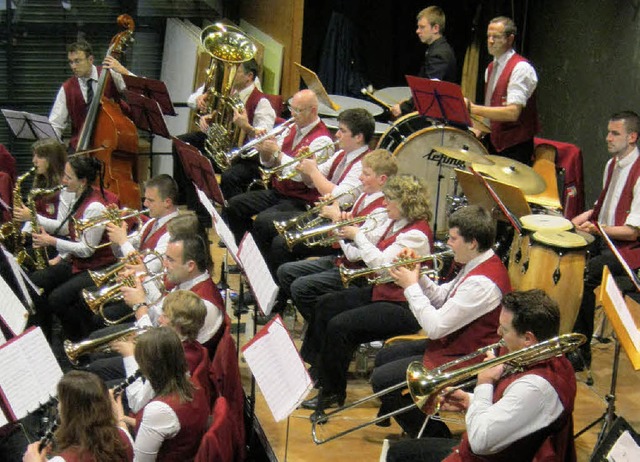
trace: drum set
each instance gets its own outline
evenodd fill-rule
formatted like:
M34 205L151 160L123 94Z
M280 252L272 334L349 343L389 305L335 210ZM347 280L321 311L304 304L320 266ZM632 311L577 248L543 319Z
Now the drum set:
M505 157L490 155L476 134L484 136L492 130L482 119L471 117L472 127L465 129L427 118L415 112L401 117L392 124L376 122L377 147L390 151L397 160L399 173L411 174L424 179L428 185L434 213L430 224L437 239L444 239L448 231L448 220L451 213L468 203L458 183L456 170L473 171L481 176L519 189L528 203L523 204L527 210L531 204L543 213L519 216L521 231L515 229L508 255L508 272L514 290L542 289L559 304L561 312L560 334L571 332L581 303L583 292L583 279L589 246L593 241L593 236L575 230L570 220L558 215L558 211L547 205L540 207L539 197L545 197L544 205L550 203L546 195L554 195L553 204L560 204L556 186L549 177L524 164ZM378 104L360 99L329 95L343 108L364 107L374 115L382 114L380 105L387 108L411 96L409 87L393 87L374 91L363 88L363 93ZM337 129L336 113L333 109L321 106L319 111L328 127Z

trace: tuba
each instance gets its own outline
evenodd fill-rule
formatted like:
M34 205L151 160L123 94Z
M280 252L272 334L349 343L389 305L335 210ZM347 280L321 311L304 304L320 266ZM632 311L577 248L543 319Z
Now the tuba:
M205 151L222 171L226 170L230 165L230 160L227 154L232 148L240 144L242 132L233 122L234 109L240 111L244 110L244 104L236 97L231 95L232 86L239 65L254 58L257 49L254 43L237 27L217 23L203 29L201 33L201 45L211 57L211 62L207 71L204 89L206 112L211 118L205 144Z

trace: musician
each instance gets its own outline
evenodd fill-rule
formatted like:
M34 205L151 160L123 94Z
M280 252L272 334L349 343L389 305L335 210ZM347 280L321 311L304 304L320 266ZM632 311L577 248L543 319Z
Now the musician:
M443 410L464 411L467 430L460 441L456 439L426 438L402 441L391 446L387 455L387 462L412 461L436 461L551 460L560 461L576 459L573 437L572 415L576 393L576 381L570 363L561 355L526 367L524 371L505 376L506 369L504 364L479 372L474 393L457 390L446 396L442 406ZM515 292L505 295L503 299L498 331L510 353L535 345L558 335L560 316L558 305L541 290L536 289L525 292ZM489 360L495 356L491 353L487 353Z
M457 65L454 50L443 35L446 19L443 9L437 6L429 6L418 13L416 34L421 42L427 45L424 62L418 75L424 78L442 80L452 82L458 82ZM415 111L415 105L412 97L391 107L391 114L396 118Z
M336 136L340 149L328 160L320 165L312 158L302 160L296 168L313 186L324 197L340 197L337 203L342 204L352 202L358 194L361 187L362 160L369 151L368 145L374 133L375 123L373 116L366 109L356 108L343 111L338 115L338 129ZM279 266L286 262L308 257L329 254L336 255L336 249L318 247L311 249L305 246L298 246L291 252L283 237L278 235L272 221L291 217L298 213L275 212L271 214L262 214L254 223L254 236L258 236L256 241L264 256L274 277ZM342 193L355 191L347 196Z
M184 460L193 460L208 424L209 406L204 389L196 385L188 376L188 369L184 351L180 339L174 330L168 327L160 327L138 336L135 348L135 357L144 378L149 381L156 395L137 416L135 420L125 417L120 399L115 403L119 418L135 425L137 432L134 444L134 452L136 460L152 461L157 460L175 461ZM157 360L160 353L162 360Z
M587 342L580 347L583 361L572 358L572 362L578 371L590 366L591 360L590 341L593 333L594 323L595 297L594 289L601 284L603 267L607 265L614 276L620 276L625 274L623 267L600 237L595 223L601 223L604 231L613 242L630 268L634 270L640 267L640 246L638 245L640 221L640 163L637 143L640 130L640 117L633 111L624 111L612 115L609 119L606 138L608 151L612 158L607 163L603 177L603 188L593 208L575 217L572 221L577 229L591 234L599 238L590 250L590 256L586 273L582 302L574 328L575 332L584 333L587 337Z
M109 69L116 88L121 92L126 88L121 75L133 75L121 63L112 56L106 56L102 65L98 68L93 64L94 58L91 45L83 40L67 45L68 63L74 75L62 84L59 90L49 116L49 120L60 139L68 124L71 123L71 133L70 146L75 150L78 138L82 129L89 106L97 89L98 80L103 68ZM105 96L110 97L115 95L113 88L105 88Z
M401 288L393 283L351 288L320 296L311 316L301 351L302 358L312 366L311 375L316 375L321 391L317 396L302 403L303 407L309 409L323 408L344 401L346 394L346 375L350 361L359 344L384 339L397 335L410 334L419 331L420 325L409 309ZM428 189L424 181L410 175L399 175L389 179L383 188L389 220L383 225L384 231L376 246L368 241L359 228L352 226L343 227L338 233L344 238L356 241L363 260L371 269L391 262L402 249L410 249L421 256L430 254L433 241L432 232L428 223L431 216ZM312 420L322 414L317 411L312 416Z
M226 209L226 218L238 244L246 232L253 230L254 224L252 217L257 214L256 220L268 222L267 226L273 223L268 219L276 212L299 212L304 210L307 204L312 204L319 196L318 190L305 183L302 176L298 175L292 179L282 180L275 178L271 180L272 189L248 192L234 197L230 200ZM295 125L280 142L270 139L264 141L258 147L261 164L268 169L291 162L305 147L319 155L330 148L332 142L330 132L318 116L318 98L311 90L306 89L298 92L292 97L290 108ZM267 245L271 241L265 241Z
M491 20L488 26L487 37L488 52L494 58L485 71L485 97L484 106L467 101L470 114L489 119L491 128L488 148L490 152L513 159L531 166L534 146L533 139L539 128L535 91L538 80L535 69L525 58L515 52L513 47L517 29L512 19L501 16Z
M76 198L57 230L66 224L69 228L69 241L50 234L44 229L32 234L33 246L55 246L59 254L49 262L50 267L32 273L31 278L36 285L43 289L43 298L38 304L35 320L47 332L50 327L51 315L55 314L60 320L68 338L79 339L85 336L90 317L89 312L76 306L79 301L79 294L82 289L93 285L87 270L100 268L115 262L113 252L107 247L96 249L97 246L108 242L103 226L96 226L84 232L82 240L77 240L74 221L92 219L104 214L107 204L113 202L113 197L105 194L102 186L101 167L100 161L94 158L85 156L74 156L69 159L65 166L63 182L69 192L75 194ZM99 177L100 188L92 186Z
M95 375L84 371L70 371L62 377L57 387L59 425L54 434L55 446L54 457L48 458L52 446L45 447L42 451L38 452L39 442L35 442L29 445L23 457L23 462L37 462L41 461L64 462L78 461L99 462L133 461L133 442L123 421L118 419L112 407L109 391L102 380Z
M448 245L453 252L455 261L464 266L453 281L439 286L425 276L420 277L417 268L410 269L399 267L390 271L398 286L402 287L411 311L429 339L399 343L382 349L377 355L371 381L374 391L380 391L404 379L407 367L412 361L421 361L430 369L461 356L466 355L481 347L498 341L497 329L501 298L512 290L507 270L492 249L495 238L495 224L490 213L475 204L458 210L450 216ZM394 418L411 437L416 436L424 421L424 416L417 408ZM399 389L382 397L379 415L383 415L410 403ZM430 420L423 434L433 436L449 436L448 429L441 422Z
M321 295L344 289L339 272L339 265L351 262L350 266L357 267L362 261L362 253L356 241L339 240L339 246L344 256L336 258L333 254L316 259L288 262L278 267L277 274L280 288L279 297L286 299L290 298L305 319L310 319L312 309ZM397 174L397 163L389 151L378 149L366 154L362 161L362 172L360 176L363 192L355 201L350 216L356 217L375 214L375 216L365 221L362 225L364 239L376 245L385 229L380 224L386 223L387 215L379 212L385 211L383 188L389 178ZM334 222L342 221L343 217L336 204L325 208L321 215L330 216Z

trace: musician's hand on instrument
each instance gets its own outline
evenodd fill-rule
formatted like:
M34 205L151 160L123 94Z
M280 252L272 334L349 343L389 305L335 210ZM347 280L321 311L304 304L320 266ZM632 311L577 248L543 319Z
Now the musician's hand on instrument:
M477 385L486 384L490 384L492 385L498 381L501 377L504 371L504 363L496 366L482 371L478 374L477 379ZM487 351L485 360L483 361L487 361L495 358L495 355L493 351Z
M244 130L250 134L253 134L253 128L249 122L248 117L246 111L240 111L234 107L233 112L233 120L232 118L233 123L240 128Z
M29 208L25 206L16 206L13 210L13 218L21 222L25 222L31 220L31 212Z
M120 290L123 296L123 300L128 306L133 307L133 305L138 304L146 303L146 295L143 286L138 278L134 278L135 280L135 287L130 287L126 285L122 286Z
M113 394L113 390L110 389L109 392L113 414L115 418L118 423L125 422L126 417L124 411L122 403L122 394L120 394L115 398Z
M353 212L349 211L344 211L342 212L341 213L341 220L344 221L353 219Z
M354 240L356 236L359 231L359 228L355 226L344 226L338 230L338 237L339 235L342 239L353 240Z
M141 273L146 273L146 268L143 262L140 263L132 264L126 264L124 268L125 269L121 271L121 273L125 271L126 271L128 275L140 274Z
M332 203L332 204L322 207L319 214L322 217L329 219L334 222L340 221L342 214L340 207L337 202Z
M440 409L444 411L459 412L463 412L467 410L470 405L470 397L469 393L459 389L455 390L451 392L448 392L449 389L444 389L444 396L441 395L437 398L440 403Z
M198 125L201 131L206 133L209 129L210 123L212 116L210 115L204 115L199 118Z
M123 357L130 357L134 355L135 345L133 341L127 340L122 341L114 341L109 345L111 350L119 354Z
M108 69L112 69L117 72L123 75L129 75L130 73L119 61L112 56L109 55L104 58L103 62L103 66Z
M51 236L41 227L39 232L34 231L32 234L33 247L37 248L49 246L49 245L54 246L56 245L57 238Z
M306 175L310 175L314 172L318 170L318 166L316 160L313 158L302 159L296 166L296 170L302 174Z
M274 138L268 138L255 146L260 155L262 161L266 163L274 159L274 157L280 153L280 148ZM279 157L276 163L279 164Z
M207 95L208 94L204 93L196 97L196 106L198 110L198 111L202 112L206 111L207 107L206 106Z
M36 440L36 442L29 444L23 456L22 461L25 462L41 462L47 461L47 455L51 448L49 444L41 451L39 451L40 442Z
M114 223L110 222L106 224L106 230L108 237L111 242L120 246L127 242L128 238L127 233L127 224L124 222L118 225Z
M48 261L49 266L54 266L58 264L62 261L62 257L59 255L57 255L57 256L49 260Z
M395 259L397 262L397 260L406 259L413 259L418 258L418 256L414 249L409 248L405 247L398 253Z
M419 265L415 265L415 269L409 269L405 266L399 266L389 269L389 274L394 280L396 284L404 289L412 285L417 283L420 277L420 272Z
M391 115L395 118L397 118L401 116L402 114L400 106L400 104L394 104L390 109Z

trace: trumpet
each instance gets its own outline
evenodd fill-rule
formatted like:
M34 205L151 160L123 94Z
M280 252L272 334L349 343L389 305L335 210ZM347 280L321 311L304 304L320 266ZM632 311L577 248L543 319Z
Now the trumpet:
M290 219L279 221L275 220L273 223L276 230L281 236L286 231L294 227L300 231L327 223L331 220L327 218L319 216L319 214L323 208L345 197L352 196L356 196L360 188L359 184L335 197L330 197L323 201L316 203L316 205L299 215ZM346 210L350 209L354 203L341 204L341 209Z
M287 131L288 131L295 122L294 118L290 118L278 126L263 135L248 142L241 147L231 150L228 155L231 163L231 161L238 157L245 159L254 157L258 154L258 150L254 148L256 146L264 141L268 138L278 136Z
M484 347L466 356L461 357L430 371L420 362L412 362L408 367L405 381L327 413L312 423L312 439L318 445L341 437L368 426L406 412L417 406L420 410L429 415L439 412L439 397L445 395L450 388L458 389L473 385L476 376L483 371L501 364L509 365L507 375L522 371L532 365L575 350L587 340L583 334L572 333L558 336L525 348L470 366L450 371L453 367L503 346L502 342ZM408 406L401 408L369 421L324 438L318 436L316 427L327 423L331 417L405 387L409 389L413 402Z
M153 256L152 260L160 260L162 265L163 256L157 252L151 249L145 249L147 250L133 252L122 258L116 263L102 270L88 270L89 275L97 287L101 287L116 277L119 272L128 264L135 264L139 261L143 262L148 271L147 264L143 261L147 256L151 255Z
M126 329L106 335L102 337L94 339L89 339L74 343L69 340L65 340L63 344L64 350L69 360L73 365L77 365L80 357L90 353L95 353L99 352L108 353L112 350L110 346L113 342L125 340L133 336L137 336L147 331L148 327L142 328L133 326Z
M338 222L321 225L313 228L307 228L300 231L289 232L285 232L283 236L288 247L291 249L297 244L302 243L309 247L322 246L328 246L342 239L335 235L334 231L342 227L361 223L371 218L374 222L374 228L378 224L375 216L383 213L386 215L387 209L375 211L367 215L356 217Z
M320 153L316 159L318 164L320 164L328 160L333 154L333 149L338 145L339 141L336 141L330 144L320 147L312 151L307 147L301 148L298 154L294 159L290 161L272 168L265 168L259 167L262 181L266 188L273 175L279 180L291 179L300 173L294 168L303 160L313 157L316 153ZM291 168L291 171L285 174L284 171Z
M110 223L119 225L124 221L130 218L137 218L138 222L138 230L130 234L128 238L133 238L139 234L143 224L141 215L148 213L148 209L137 211L126 207L122 209L108 208L102 213L96 217L84 219L78 219L72 218L74 228L77 234L77 241L82 241L88 246L93 249L97 249L109 246L111 242L104 243L96 246L89 244L86 239L86 231L95 227L103 227Z
M108 303L122 301L123 297L122 293L120 289L126 286L131 287L135 287L135 278L139 276L129 276L116 283L102 287L94 291L83 289L81 293L82 297L86 304L93 313L100 315L103 319L106 325L115 325L133 316L135 312L128 313L120 318L113 320L106 317L104 311L104 306ZM155 274L144 281L143 283L152 282L158 287L161 297L165 290L164 279L166 272L164 271ZM159 298L151 302L152 303L158 302Z
M425 267L421 268L420 275L425 275L430 277L434 276L437 278L443 267L445 258L453 257L453 251L448 250L421 257L411 258L402 258L390 263L371 268L349 269L343 266L339 267L340 276L344 287L348 287L353 279L371 275L382 272L386 272L390 269L402 266L411 266L426 262L432 262L433 268ZM393 277L386 275L372 277L367 279L369 284L383 284L393 282Z

